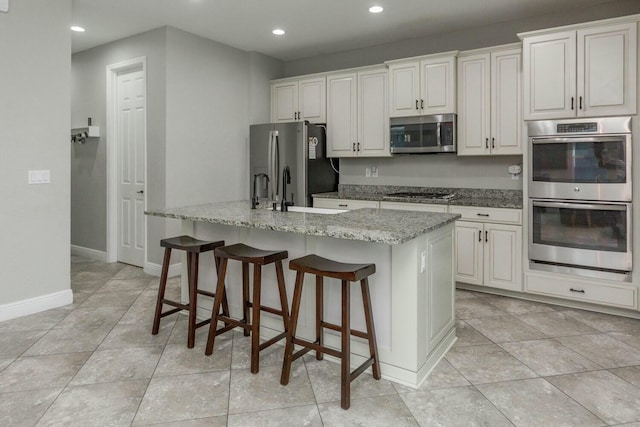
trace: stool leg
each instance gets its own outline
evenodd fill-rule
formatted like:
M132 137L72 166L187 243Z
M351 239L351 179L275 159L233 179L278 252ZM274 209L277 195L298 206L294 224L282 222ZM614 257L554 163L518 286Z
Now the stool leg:
M246 262L242 262L242 269L243 291L243 321L248 325L250 321L249 314L250 303L249 296L249 264ZM250 335L249 330L245 328L243 332L245 337Z
M323 277L316 275L316 341L318 345L323 346L323 329L322 325L323 319ZM316 351L316 360L323 360L323 353L319 351Z
M278 260L275 264L277 279L278 288L279 292L284 328L285 333L288 329L289 323L289 313L287 297L286 292L286 288L283 271L282 262Z
M228 260L224 257L220 263L220 272L218 278L211 318L211 320L205 354L207 355L211 355L213 351L218 321L218 315L225 291L224 286Z
M341 339L342 343L341 348L341 406L344 409L349 409L350 405L350 329L350 290L348 281L342 280L342 322L341 331L342 335Z
M165 248L165 252L163 262L161 275L156 306L153 324L152 329L152 335L158 334L163 305L162 301L164 298L166 287L169 266L170 260L171 248Z
M188 341L187 348L193 348L195 343L195 332L197 301L197 291L198 269L199 254L188 252L187 255L188 264L189 300L189 314L188 337Z
M301 299L303 283L304 273L298 270L296 277L291 311L291 315L287 332L285 347L285 353L284 357L280 383L283 385L287 385L289 381L291 365L293 360L294 345L293 341L296 331Z
M224 292L222 303L222 306L223 314L228 317L229 315L229 309L228 302L226 294L226 292ZM214 253L214 261L216 270L216 274L219 275L220 260L217 256L216 258Z
M253 289L252 311L251 328L251 372L254 374L258 373L259 369L260 323L261 294L261 264L254 264Z
M378 381L381 377L379 361L377 350L377 345L374 324L372 314L372 310L369 287L368 278L361 280L361 286L365 318L368 338L370 354L374 361L372 366L373 376Z

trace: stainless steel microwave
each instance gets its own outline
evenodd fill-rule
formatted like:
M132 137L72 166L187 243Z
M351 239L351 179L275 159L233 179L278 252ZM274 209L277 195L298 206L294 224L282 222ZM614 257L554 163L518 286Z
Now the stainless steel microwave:
M390 134L391 138L390 149L391 153L397 154L402 153L456 153L456 114L445 114L443 115L435 115L411 117L395 118L390 119Z

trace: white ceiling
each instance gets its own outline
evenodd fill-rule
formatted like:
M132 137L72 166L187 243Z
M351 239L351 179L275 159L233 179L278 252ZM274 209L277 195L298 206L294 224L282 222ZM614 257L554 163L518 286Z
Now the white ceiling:
M72 45L74 53L115 40L166 25L172 26L247 51L256 51L286 61L327 53L331 53L446 32L592 6L611 0L73 0L73 25L85 26L86 32L72 34ZM367 12L371 5L382 5L385 11L376 15ZM271 30L277 27L286 29L286 36L271 35Z

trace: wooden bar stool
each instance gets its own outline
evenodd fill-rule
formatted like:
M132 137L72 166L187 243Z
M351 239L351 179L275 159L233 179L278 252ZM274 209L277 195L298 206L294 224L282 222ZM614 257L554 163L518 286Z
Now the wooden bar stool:
M297 272L291 312L291 317L286 340L285 353L281 378L281 384L286 385L289 380L292 362L311 350L316 350L316 360L321 360L325 353L341 359L341 407L347 410L350 406L350 383L369 367L372 366L373 376L377 381L381 378L368 281L368 277L375 272L375 264L349 264L337 262L314 255L309 255L290 261L289 268ZM316 275L316 340L312 342L295 337L305 272ZM341 326L323 321L323 277L339 279L342 284L342 313ZM360 281L362 294L367 333L350 328L350 282ZM354 371L350 373L350 335L368 339L370 358ZM341 351L336 350L323 345L323 327L341 332ZM294 353L295 344L305 347Z
M214 304L212 311L212 317L205 354L210 356L213 351L215 336L229 330L236 326L243 328L245 337L251 335L252 339L251 348L251 372L255 374L259 371L259 352L285 337L289 321L288 305L282 264L282 260L288 257L288 251L269 251L257 249L243 244L236 244L215 249L215 256L220 259L220 269ZM231 318L226 311L219 315L220 304L224 302L225 288L225 278L229 259L242 261L243 297L243 318L239 320ZM281 308L277 309L261 305L261 281L262 265L275 264ZM260 332L260 310L282 316L284 325L284 332L261 344L259 340ZM249 299L249 264L254 264L253 283L253 297L251 302ZM227 326L217 330L217 321L223 321ZM249 321L249 308L253 310Z
M199 254L211 251L224 246L224 241L204 241L195 239L189 236L180 236L161 240L161 246L165 248L164 256L152 331L153 336L158 333L161 318L183 310L188 310L188 339L187 344L188 348L193 348L195 341L195 329L209 323L211 319L196 323L197 294L201 294L214 298L216 294L198 289L198 276ZM189 303L185 304L165 298L165 293L171 253L172 249L182 250L187 253L189 297ZM223 312L228 314L228 306L226 295L222 294ZM175 308L162 313L163 303L175 307ZM213 255L217 271L219 267L219 260Z

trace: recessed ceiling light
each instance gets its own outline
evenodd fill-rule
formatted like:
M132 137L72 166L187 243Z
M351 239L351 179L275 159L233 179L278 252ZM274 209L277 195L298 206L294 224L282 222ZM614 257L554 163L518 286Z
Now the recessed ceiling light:
M283 29L277 28L272 31L272 33L275 35L284 35L285 33L285 31Z
M83 27L77 26L71 26L70 29L75 32L85 32L85 29Z
M369 12L375 14L380 13L384 10L383 7L379 6L373 6L369 8Z

